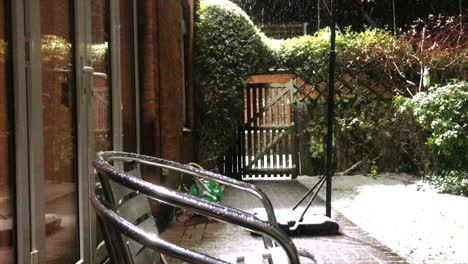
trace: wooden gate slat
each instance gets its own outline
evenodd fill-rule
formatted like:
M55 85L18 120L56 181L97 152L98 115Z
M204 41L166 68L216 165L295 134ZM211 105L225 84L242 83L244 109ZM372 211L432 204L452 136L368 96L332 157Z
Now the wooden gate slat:
M247 83L244 88L244 93L245 111L243 116L244 124L240 126L236 135L236 142L237 146L233 149L234 155L232 162L234 174L241 174L243 179L277 179L282 178L286 179L297 174L295 135L296 132L294 111L292 109L292 101L291 96L294 96L294 88L291 81L287 83L259 84L258 83L252 84Z
M265 145L267 145L269 144L271 140L269 134L270 128L267 127L271 124L270 121L270 117L269 112L267 109L265 112L265 127L264 125L265 130L263 132L265 135ZM271 99L270 96L270 88L265 88L265 106L269 104ZM266 163L265 165L267 168L272 167L271 162L271 150L266 153Z
M275 104L289 91L285 89L275 97L268 105L264 107L262 111L260 112L255 113L248 121L247 123L251 123L252 122L260 116L263 112L267 110L271 107L275 105ZM276 90L280 89L282 88L270 88ZM253 88L251 89L255 89L257 88Z
M276 153L275 155L277 159L277 163L276 167L283 167L282 164L282 157L281 159L282 150L281 143L282 145L282 140L280 139L276 145ZM278 100L274 107L275 109L275 125L277 126L281 126L280 117L281 114L279 106L280 104L280 100ZM281 131L282 130L278 129L276 130L275 131L275 138L280 138L279 136ZM281 88L276 88L275 91L279 94L281 90Z
M267 174L292 174L295 170L296 169L295 166L291 166L293 167L282 168L284 167L274 168L248 168L244 170L250 174L262 175Z
M277 138L257 154L253 160L247 167L248 168L252 168L253 164L260 159L260 156L265 155L263 154L267 152L272 148L273 148L279 144L277 143L284 139L284 137L288 135L288 133L286 132L282 132Z
M288 135L285 139L284 151L285 161L285 167L289 167L291 163L290 162L291 145L290 142L291 135L291 131L288 131ZM289 122L290 121L289 114L289 108L288 99L290 95L290 91L287 86L284 88L288 91L287 93L283 98L283 107L284 115L283 122L284 124Z
M292 79L288 84L288 87L290 91L290 103L291 107L289 108L291 112L291 119L290 123L293 124L293 129L292 131L293 135L291 136L292 150L292 165L296 168L294 172L293 173L292 177L296 177L299 173L299 166L300 168L299 162L298 145L297 134L298 136L297 125L298 123L297 116L296 98L295 93L295 80Z
M285 137L288 135L286 133L283 138L279 141L279 146L280 162L281 166L280 167L284 168L286 164L285 164L284 160L285 146ZM277 107L278 111L278 125L283 125L283 105L282 107L284 96L278 101ZM287 93L286 88L285 90L283 86L282 91L285 95ZM284 131L280 130L279 129L279 133L281 133Z
M254 164L252 164L254 159L257 154L257 146L258 142L257 139L257 135L256 131L252 131L253 133L252 139L253 143L252 155L251 160L249 163L249 167L254 166ZM257 105L258 107L257 100L257 89L254 87L252 87L252 112L253 116L256 116L257 112ZM257 126L257 119L255 118L252 123L255 126Z
M278 154L278 145L277 145L272 148L273 156L274 163L273 161L272 167L279 167L279 162L277 154ZM277 126L278 126L277 121L277 106L272 104L271 110L272 116L272 125ZM271 88L272 94L272 98L277 98L278 95L277 90L279 89L275 88ZM273 129L271 134L272 138L271 141L272 143L276 137L277 139L277 130L275 129Z
M257 88L259 97L257 102L258 106L258 109L260 114L258 120L258 125L260 126L264 125L264 121L263 100L264 99L263 92L264 88L262 87L258 87L260 88ZM262 147L263 145L264 147L263 135L263 131L259 130L257 130L259 142L259 146L258 150L261 151ZM259 168L264 168L264 160L262 155L259 160Z
M294 123L293 123L290 125L271 126L244 126L245 129L248 129L260 131L269 131L273 129L278 130L286 130L291 129L294 127Z

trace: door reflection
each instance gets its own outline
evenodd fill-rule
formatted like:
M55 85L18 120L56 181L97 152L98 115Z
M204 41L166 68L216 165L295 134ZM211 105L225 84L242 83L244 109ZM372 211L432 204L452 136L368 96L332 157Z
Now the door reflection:
M92 14L91 25L92 43L91 48L92 66L96 74L94 75L92 89L92 107L93 129L95 137L95 151L112 150L112 108L111 95L109 62L110 58L109 45L110 36L109 25L109 0L91 0L91 10Z
M76 93L73 69L74 62L73 57L74 49L72 16L73 12L73 1L64 0L60 1L48 0L41 0L41 37L42 81L44 152L45 194L46 246L46 255L47 263L75 263L78 259L79 251L77 191L77 169L76 130L77 126L76 111Z
M12 99L11 60L11 42L8 34L11 26L9 22L9 6L4 0L0 0L0 169L0 262L4 264L15 263L13 247L14 247L14 240L13 236L15 228L14 213L14 197L13 193L14 189L14 172L12 164L14 141L12 131L12 116L11 112L12 106Z

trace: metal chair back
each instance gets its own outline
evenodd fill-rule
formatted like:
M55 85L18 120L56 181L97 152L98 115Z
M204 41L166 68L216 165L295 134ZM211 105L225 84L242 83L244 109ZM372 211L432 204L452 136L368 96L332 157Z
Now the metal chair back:
M103 194L92 197L92 203L103 225L103 229L112 263L136 264L141 263L165 263L161 253L192 263L228 263L219 258L198 252L170 243L159 238L155 223L148 204L147 197L180 208L184 209L225 222L236 225L253 232L263 235L265 247L270 248L278 246L283 248L290 263L299 263L298 251L293 243L285 233L278 227L271 203L264 193L252 184L241 182L225 176L167 160L137 154L121 152L99 152L92 164L100 176ZM254 194L262 203L267 211L268 221L264 221L249 213L230 207L212 202L177 191L153 184L124 172L111 164L116 162L134 162L190 174L196 177L212 180L231 187ZM120 200L115 198L121 196Z

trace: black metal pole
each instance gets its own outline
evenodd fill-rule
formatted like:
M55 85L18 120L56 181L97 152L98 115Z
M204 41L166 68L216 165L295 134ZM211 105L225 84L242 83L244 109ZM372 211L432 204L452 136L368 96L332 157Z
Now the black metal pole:
M392 0L392 4L393 18L393 23L394 35L396 35L396 30L397 32L396 25L396 13L395 4L395 0Z
M463 19L462 4L462 0L459 0L459 13L460 19L459 17L460 21L460 26L462 29L463 25Z
M333 165L333 131L334 109L334 99L335 91L334 87L335 79L335 58L336 60L335 41L336 37L335 32L335 18L334 5L333 0L331 0L331 4L330 8L331 12L331 24L330 29L331 33L330 42L330 50L329 73L328 103L327 128L327 135L326 150L327 154L326 163L326 173L327 177L326 182L326 216L331 217L331 201L332 189Z
M326 175L322 175L324 176L320 177L316 184L307 192L303 196L293 207L292 210L295 210L305 199L306 198L310 195L321 182L325 181ZM319 190L320 192L320 187Z
M320 29L320 1L323 1L321 0L317 0L317 31L321 30Z
M325 182L325 180L321 180L320 184L318 188L314 193L311 199L310 200L307 204L300 217L299 218L298 222L302 222L304 217L304 216L310 207L312 203L318 194L320 190Z

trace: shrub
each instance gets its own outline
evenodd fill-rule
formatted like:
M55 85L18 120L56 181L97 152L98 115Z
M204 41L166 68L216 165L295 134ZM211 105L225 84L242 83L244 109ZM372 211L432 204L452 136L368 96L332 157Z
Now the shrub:
M41 48L42 62L52 68L54 67L61 68L69 68L71 61L71 44L65 39L59 36L53 35L44 35L41 39Z
M426 144L431 152L433 163L432 170L426 179L437 186L444 192L460 195L468 196L468 99L468 83L461 82L440 87L432 87L428 91L419 93L411 98L396 97L395 101L399 111L412 114L420 125L428 132Z
M421 127L412 116L397 112L389 99L370 98L358 93L353 97L341 98L336 102L335 109L336 117L334 139L334 153L337 164L336 171L343 171L356 164L355 170L365 173L376 173L384 171L400 171L424 173L431 162L427 148L424 143L426 139L425 134ZM309 102L309 115L313 116L313 121L309 123L308 131L311 136L310 148L311 154L316 166L322 166L325 159L326 117L326 103L324 99Z
M419 93L411 98L398 97L395 99L400 111L412 113L420 125L431 134L427 139L427 144L432 152L438 167L442 169L455 170L468 170L468 88L468 83L464 82L448 85L441 87L432 87L428 91Z
M91 45L91 58L95 71L99 71L104 72L106 71L106 56L108 55L108 51L109 47L108 46L108 42L105 42L101 44L95 44Z
M457 195L462 195L468 197L468 171L443 171L439 173L428 177L427 176L427 180L437 186L442 192Z
M242 116L243 109L242 92L242 78L267 69L272 65L272 52L265 43L264 37L245 13L239 7L227 0L205 0L200 3L198 11L198 20L196 24L196 31L195 42L196 46L195 71L195 79L200 95L198 104L201 124L199 153L201 161L215 160L223 155L232 143L232 139Z
M397 149L394 155L399 158L400 163L394 164L395 166L389 170L392 171L402 171L416 173L422 175L430 171L433 165L433 158L429 149L426 144L426 140L429 135L429 133L423 129L412 114L399 112L395 107L392 107L392 111L393 117L385 132L390 135L390 144Z

